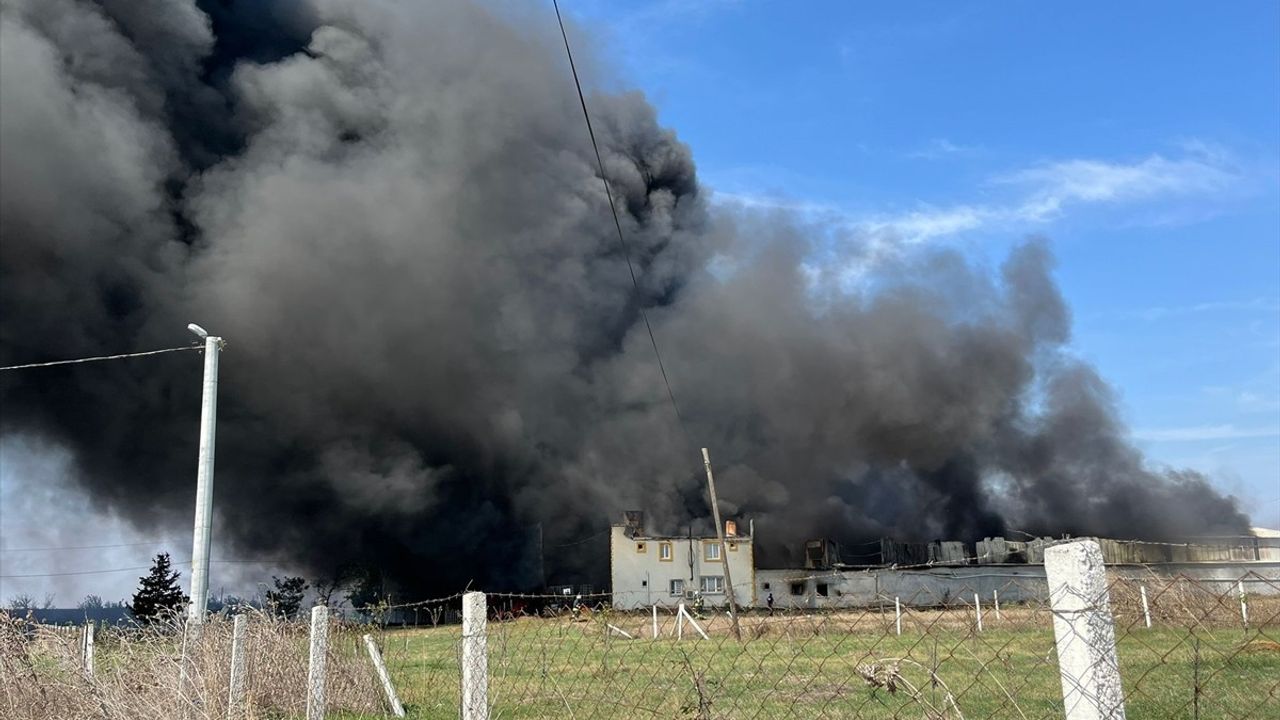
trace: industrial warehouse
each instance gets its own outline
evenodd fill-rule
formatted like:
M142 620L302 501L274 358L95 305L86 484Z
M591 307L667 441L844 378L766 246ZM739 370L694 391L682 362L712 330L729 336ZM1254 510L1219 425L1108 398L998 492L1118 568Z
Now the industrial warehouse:
M1044 565L1044 550L1066 538L1028 538L1021 541L992 536L972 544L957 541L905 542L884 538L858 547L860 563L844 563L839 543L823 538L805 543L803 567L757 567L753 521L731 520L725 521L723 542L716 534L661 535L648 532L642 511L629 511L610 530L610 578L613 608L632 611L654 606L671 608L696 601L713 607L727 605L726 576L732 577L734 601L741 607L770 608L797 609L871 606L896 597L913 606L942 606L974 593L989 597L994 592L1009 602L1043 600L1047 589ZM1280 532L1254 527L1248 536L1187 538L1186 542L1170 543L1096 538L1109 571L1119 577L1135 578L1151 575L1192 579L1225 592L1250 579L1258 580L1259 594L1280 593Z

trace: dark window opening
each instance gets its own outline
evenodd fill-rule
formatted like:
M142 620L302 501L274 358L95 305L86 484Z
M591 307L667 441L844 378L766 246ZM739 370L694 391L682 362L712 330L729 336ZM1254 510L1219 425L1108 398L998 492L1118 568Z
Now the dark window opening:
M800 596L804 594L804 583L792 583L790 587L791 595L796 596Z
M768 582L764 582L766 583L763 583L763 589L766 590L770 590L772 585Z
M828 596L829 592L829 588L828 584L824 583L818 583L816 586L816 590L817 594L824 597Z

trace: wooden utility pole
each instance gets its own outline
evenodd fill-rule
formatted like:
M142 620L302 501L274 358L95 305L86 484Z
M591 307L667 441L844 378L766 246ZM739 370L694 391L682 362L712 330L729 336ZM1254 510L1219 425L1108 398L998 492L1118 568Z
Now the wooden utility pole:
M711 505L719 543L720 557L724 571L724 577L733 633L736 639L741 640L741 636L737 613L733 584L730 571L730 563L724 536L724 527L721 520L711 464L707 448L701 448L707 477Z

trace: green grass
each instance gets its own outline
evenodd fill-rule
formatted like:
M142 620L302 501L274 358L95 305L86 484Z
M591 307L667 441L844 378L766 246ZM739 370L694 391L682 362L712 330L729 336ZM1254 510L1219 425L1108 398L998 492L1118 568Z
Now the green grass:
M716 633L710 639L658 640L605 637L601 621L530 620L490 625L490 695L496 718L698 717L700 682L714 718L920 718L923 708L901 686L894 692L867 684L857 667L888 658L903 658L919 664L902 663L901 677L922 690L921 697L940 709L946 704L944 688L930 686L927 668L934 667L965 718L1061 718L1063 708L1052 633L1047 627L989 628L979 635L964 627L933 628L927 633L906 631L900 638L880 627L838 628L825 626L792 633L770 632L741 644ZM1199 660L1187 630L1137 630L1123 633L1119 653L1129 718L1192 718L1197 701L1201 717L1280 718L1280 645L1268 640L1277 634L1274 627L1261 632L1236 629L1198 630ZM457 718L459 688L458 627L427 630L391 631L381 637L392 675L412 718ZM645 624L634 619L623 626L632 632Z

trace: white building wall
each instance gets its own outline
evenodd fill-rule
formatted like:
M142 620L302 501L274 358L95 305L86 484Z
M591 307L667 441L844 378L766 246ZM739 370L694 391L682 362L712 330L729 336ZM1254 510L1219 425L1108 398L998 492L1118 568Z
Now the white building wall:
M828 607L869 607L899 599L906 606L940 606L971 602L973 592L990 599L993 591L998 591L1002 602L1046 602L1047 583L1043 565L980 565L912 570L838 571L803 570L757 570L755 574L757 607L765 607L769 594L773 593L775 609L808 609ZM1251 595L1280 595L1280 563L1266 562L1170 563L1148 566L1126 565L1107 565L1108 573L1118 577L1140 579L1153 574L1193 579L1210 591L1229 594L1242 579ZM825 595L819 592L819 585L825 585Z
M706 546L719 544L717 538L650 537L646 536L628 537L624 526L613 526L610 535L610 555L612 599L614 608L626 610L647 608L654 605L673 608L686 601L683 595L672 595L670 591L671 580L682 580L684 590L699 590L702 576L724 576L724 562L708 559ZM742 606L751 606L757 603L753 590L755 586L754 549L750 536L725 537L726 545L731 547L725 553L734 582L737 603ZM716 607L728 605L726 592L704 594L705 605ZM671 543L672 555L670 561L661 559L662 543Z

